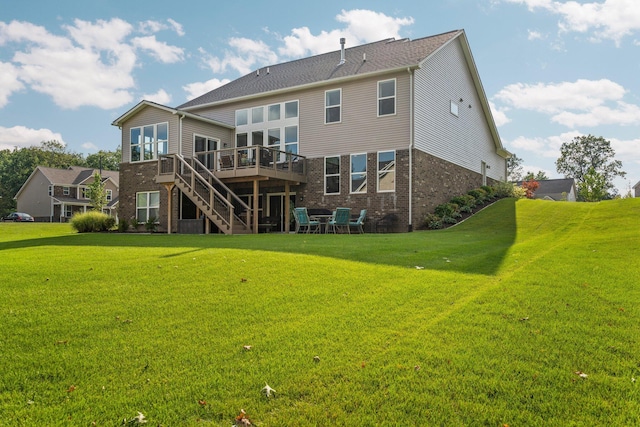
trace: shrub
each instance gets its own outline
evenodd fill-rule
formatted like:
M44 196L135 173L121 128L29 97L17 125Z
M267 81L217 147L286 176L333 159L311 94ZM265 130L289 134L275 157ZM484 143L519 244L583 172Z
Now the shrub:
M437 215L432 213L430 213L425 216L424 222L424 226L429 229L439 229L443 227L443 222L441 218Z
M70 222L73 229L80 233L87 232L102 232L111 230L115 225L115 218L109 216L101 212L95 211L90 211L88 212L76 214L72 217Z
M527 192L525 188L521 186L514 185L513 188L513 197L520 198L526 198Z
M487 199L487 195L486 191L480 188L479 188L471 190L466 193L474 197L476 201L476 205L479 205L484 203Z
M530 179L527 181L522 182L522 186L525 190L526 197L531 199L534 198L534 194L535 192L539 187L539 183L532 179Z
M494 185L494 194L499 198L511 197L515 197L514 190L515 184L506 181L502 181Z
M440 217L444 223L454 224L457 222L457 218L460 218L461 216L458 205L454 203L444 203L436 207L434 211L436 215Z
M497 197L495 191L495 190L492 186L484 185L479 188L485 191L487 196L487 199L492 200L496 198Z
M132 217L130 222L131 226L134 230L138 230L137 229L140 224L140 221L136 218L138 217Z
M156 217L151 217L147 219L144 224L145 225L145 229L149 232L155 232L157 229Z
M471 213L476 203L476 199L473 196L466 194L467 195L457 196L451 199L450 203L458 204L460 212Z
M118 224L118 231L121 232L126 232L129 228L129 222L125 219L121 219Z

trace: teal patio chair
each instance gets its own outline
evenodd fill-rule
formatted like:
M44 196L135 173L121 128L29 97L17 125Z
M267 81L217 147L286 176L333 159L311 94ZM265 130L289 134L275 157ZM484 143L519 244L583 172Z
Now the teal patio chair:
M342 230L342 231L346 230L350 235L350 228L349 226L351 209L338 207L335 212L335 214L332 219L331 218L327 224L327 233L330 227L334 234L338 231Z
M307 234L311 232L316 233L320 231L320 225L319 221L313 221L309 219L309 218L306 206L301 208L295 208L294 213L294 217L296 224L295 232L298 233L302 232L304 230Z
M366 209L362 209L359 216L356 221L350 221L349 224L349 228L353 227L357 228L359 233L363 234L364 233L363 226L367 211Z

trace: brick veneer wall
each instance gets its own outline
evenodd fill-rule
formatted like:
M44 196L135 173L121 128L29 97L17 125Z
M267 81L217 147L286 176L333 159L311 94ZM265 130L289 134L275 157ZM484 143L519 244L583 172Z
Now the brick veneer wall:
M121 163L119 175L120 188L119 193L119 203L118 212L119 218L129 221L136 216L136 192L159 191L160 200L159 215L159 225L157 231L166 233L168 216L167 214L168 198L166 188L162 185L155 182L155 177L158 171L158 166L156 160L151 162L135 163ZM177 215L178 211L177 192L175 187L172 193L173 200L172 213L173 220L172 231L177 230Z
M308 182L297 188L296 206L305 206L309 208L324 208L333 210L337 207L350 207L353 214L359 214L360 209L367 209L367 217L365 221L365 230L369 232L375 231L375 222L388 213L395 213L399 218L396 231L407 231L408 227L409 198L408 189L409 185L408 162L408 150L396 151L396 192L377 192L377 153L367 153L367 192L362 194L350 194L350 155L341 155L340 186L340 194L324 195L324 158L307 159Z
M433 213L436 206L447 202L453 197L461 195L472 189L480 187L482 183L482 175L418 150L414 150L413 163L413 220L414 230L423 228L423 220L427 213Z

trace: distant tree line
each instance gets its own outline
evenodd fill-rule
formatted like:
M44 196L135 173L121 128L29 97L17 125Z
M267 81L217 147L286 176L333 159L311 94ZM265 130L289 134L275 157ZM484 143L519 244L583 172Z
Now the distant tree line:
M99 169L117 171L121 160L121 148L119 147L114 151L100 151L85 157L81 154L68 151L64 145L58 141L42 141L39 146L0 150L0 214L3 215L16 209L16 202L13 198L37 166L65 169L71 166L76 166Z
M622 170L622 162L614 159L615 155L610 142L602 137L589 135L575 137L572 141L563 143L560 150L561 155L556 162L556 170L567 178L574 178L577 191L577 197L579 201L593 202L618 197L617 190L614 186L613 181L615 177L623 177L627 174ZM544 172L539 170L537 174L529 172L523 176L523 160L514 154L507 161L508 181L536 181L548 179Z

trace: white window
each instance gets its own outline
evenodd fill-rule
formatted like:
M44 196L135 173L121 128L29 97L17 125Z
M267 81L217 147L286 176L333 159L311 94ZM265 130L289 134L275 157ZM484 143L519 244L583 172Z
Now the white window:
M333 156L331 157L325 157L325 194L340 194L340 156Z
M268 106L268 121L275 121L280 120L281 115L280 110L281 112L281 105L279 104L276 104Z
M157 222L159 215L159 191L153 192L144 192L136 193L136 217L139 222L145 222L149 219L153 219Z
M248 123L248 110L244 109L245 110L237 110L236 113L236 126L247 125Z
M367 193L367 154L351 154L351 168L350 193Z
M298 154L298 126L289 126L285 128L285 151L289 153Z
M168 153L168 123L161 123L157 124L131 128L130 133L131 162L154 160L160 156Z
M78 198L81 199L89 199L88 195L88 191L87 187L83 186L82 186L78 188L79 194Z
M378 192L391 192L395 191L396 164L395 157L395 151L386 151L382 152L378 152L377 169L377 186Z
M65 205L65 211L64 216L69 218L70 217L73 215L73 210L71 205Z
M53 196L54 194L54 189L52 185L49 185L48 188L48 194L49 196Z
M341 121L341 89L325 91L325 123L337 123Z
M263 107L254 107L256 108L252 108L252 124L262 123L264 120L264 111Z
M63 195L65 196L69 196L70 194L70 187L66 186L64 187L63 188Z
M106 197L106 201L108 202L112 201L112 190L110 189L106 189L105 191Z
M285 103L285 119L296 118L298 118L298 101L291 101Z
M396 111L395 112L396 84L396 79L390 79L392 80L380 81L378 83L378 116L390 115L394 115Z
M454 116L458 117L459 112L458 103L454 101L450 101L450 111Z

